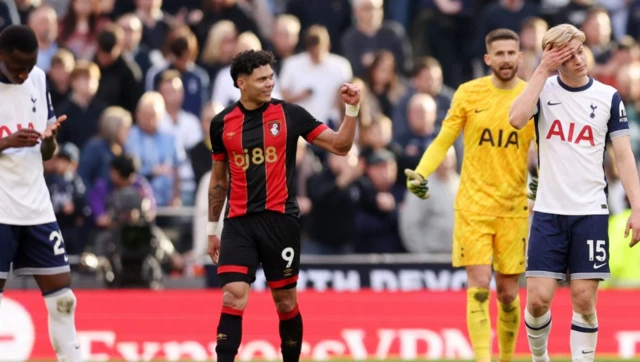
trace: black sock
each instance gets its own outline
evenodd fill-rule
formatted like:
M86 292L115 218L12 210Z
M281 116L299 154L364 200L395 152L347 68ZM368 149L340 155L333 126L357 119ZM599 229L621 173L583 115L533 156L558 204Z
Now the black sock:
M280 318L279 329L281 340L281 346L283 358L283 362L298 362L300 358L303 334L303 323L297 304L292 311L284 313L278 313Z
M242 334L242 317L243 311L227 307L223 307L217 331L217 343L216 350L218 362L233 362L241 342Z

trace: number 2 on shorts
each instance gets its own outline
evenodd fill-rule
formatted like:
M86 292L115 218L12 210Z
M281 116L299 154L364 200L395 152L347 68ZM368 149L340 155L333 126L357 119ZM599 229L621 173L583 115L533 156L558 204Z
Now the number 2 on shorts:
M61 255L65 254L65 250L63 245L64 243L63 238L60 232L58 231L55 231L51 232L50 237L49 236L50 241L55 241L54 248L53 246L54 255ZM68 257L69 256L65 255L65 261L68 261Z
M603 240L596 240L594 244L594 240L587 240L587 242L589 249L589 260L594 262L594 258L601 262L605 260L606 260L606 251L604 247L605 241Z
M295 256L294 250L292 247L288 247L283 250L281 255L284 260L288 262L287 263L286 268L292 267L291 266L294 259L294 254Z

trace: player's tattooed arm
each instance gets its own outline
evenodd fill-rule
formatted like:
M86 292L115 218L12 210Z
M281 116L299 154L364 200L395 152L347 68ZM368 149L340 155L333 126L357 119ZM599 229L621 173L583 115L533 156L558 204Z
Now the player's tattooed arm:
M209 221L218 222L225 202L228 188L228 164L227 160L219 161L214 160L213 163L210 182L208 195L209 199Z

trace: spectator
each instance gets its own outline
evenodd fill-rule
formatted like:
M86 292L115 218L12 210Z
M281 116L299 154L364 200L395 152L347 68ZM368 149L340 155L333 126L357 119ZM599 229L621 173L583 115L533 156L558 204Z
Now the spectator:
M59 130L57 138L62 143L71 143L80 148L83 148L86 142L98 133L98 121L103 111L107 108L107 104L95 97L100 83L101 75L98 66L94 63L84 60L79 60L70 76L71 86L71 94L68 100L57 110L61 114L66 114L68 118L65 122L65 126Z
M184 150L189 150L203 139L203 134L200 127L200 120L193 114L184 110L183 107L185 90L179 72L175 70L167 70L162 74L159 86L159 92L163 97L166 107L166 112L163 117L160 126L161 131L174 134L186 149Z
M173 134L162 132L159 128L160 122L166 111L164 100L158 92L147 92L141 98L136 109L136 124L132 128L126 143L125 149L140 160L141 166L139 171L151 184L158 206L180 206L180 180L178 168L185 158L184 148Z
M143 28L142 22L140 20L134 13L127 13L119 18L117 23L123 30L123 55L131 61L135 62L141 70L141 76L145 76L152 65L161 61L162 57L159 51L153 53L155 59L152 59L152 52L148 45L141 43Z
M634 0L629 4L627 27L626 34L634 38L635 39L640 40L640 0Z
M109 167L111 160L115 157L120 155L124 152L124 148L132 123L132 118L130 113L121 107L113 106L106 109L102 114L99 121L99 132L97 136L88 142L81 151L78 172L87 188L90 190L98 179L107 180L109 177Z
M587 16L582 26L582 30L585 34L586 39L584 44L589 47L596 61L596 68L593 70L599 73L600 66L605 65L611 58L616 44L612 41L612 31L610 18L606 10L602 8L593 8L588 11Z
M400 187L406 185L406 177L403 170L407 168L412 169L416 167L427 148L435 139L437 135L435 123L437 114L437 106L432 97L427 94L415 94L410 100L408 108L409 134L405 143L396 143L396 156L399 170L397 183Z
M172 30L168 35L166 43L165 54L169 63L168 65L163 65L151 68L147 74L146 79L146 91L157 90L160 81L161 75L165 70L177 70L181 73L182 82L185 88L185 95L183 109L199 117L201 110L209 96L210 80L206 71L195 63L198 53L198 45L195 36L187 26L182 26Z
M200 55L200 59L199 63L208 73L210 80L215 80L220 70L230 65L236 49L237 41L237 33L235 25L230 20L221 20L212 26L210 30L202 51Z
M484 55L486 50L485 41L487 34L494 30L501 28L509 29L515 32L519 32L524 21L529 18L534 17L539 15L539 11L535 3L530 0L496 0L489 5L479 14L477 31L476 36L476 53L478 57Z
M407 251L411 253L448 254L452 252L454 224L454 203L460 180L459 175L456 171L456 160L455 151L453 147L448 151L444 160L429 179L430 199L426 202L407 191L403 207L399 213L399 231L403 244Z
M442 66L444 83L450 86L456 87L474 76L474 69L477 58L476 40L478 31L478 20L479 11L489 1L449 0L417 0L418 12L414 21L414 26L410 35L415 57L431 56L439 61Z
M219 21L224 20L228 20L234 23L238 33L249 32L255 34L260 34L257 24L239 5L237 0L203 0L203 11L204 13L203 18L197 28L197 32L199 40L205 40L211 27Z
M405 85L401 76L398 72L397 65L393 53L386 51L380 51L374 55L374 59L367 72L367 81L369 88L377 99L383 114L388 117L393 117L394 109L407 92L409 88Z
M142 23L143 27L141 43L145 45L152 50L160 50L163 48L165 40L169 32L171 19L161 10L162 0L135 0L135 13Z
M330 1L324 0L288 0L285 12L294 16L300 21L302 34L306 32L308 28L314 25L320 25L326 27L329 33L330 39L330 44L332 44L332 52L343 56L342 35L352 26L352 8L350 0L334 0Z
M542 48L542 39L548 28L548 24L542 19L536 16L525 19L519 33L521 49L524 52L531 52L537 57L538 63L541 58L543 49Z
M407 140L410 136L407 115L407 106L412 96L417 93L422 93L430 95L436 102L438 113L436 121L436 132L438 132L449 108L450 108L453 97L454 90L443 84L443 75L441 65L435 58L430 57L426 57L417 61L415 68L412 74L411 87L408 93L400 100L395 108L393 118L392 116L394 128L393 131L395 141L401 144L406 144ZM461 158L461 153L457 155Z
M64 236L65 248L68 255L80 255L85 249L84 218L89 215L89 210L86 210L85 198L86 190L81 178L76 174L79 158L79 150L75 145L68 143L61 143L58 148L57 152L52 160L47 162L52 163L52 167L51 172L45 172L45 180L48 187L57 221L61 232Z
M4 29L10 25L17 24L21 24L21 20L14 0L0 0L0 31L4 30Z
M616 76L620 69L631 64L640 62L640 48L633 38L624 35L613 48L611 58L603 65L596 65L591 73L595 77L602 82L617 88Z
M386 149L393 150L392 143L392 121L387 117L382 116L361 129L359 137L359 144L362 149Z
M215 115L222 111L224 108L220 103L207 103L204 108L201 115L201 127L204 136L202 140L192 148L189 151L189 158L191 161L195 181L199 185L204 175L212 170L212 155L209 131L211 122Z
M30 13L28 23L30 28L34 30L37 38L39 47L38 52L38 57L36 65L44 71L49 72L53 56L57 53L59 48L56 39L58 35L58 20L56 12L51 7L45 6L40 6Z
M571 0L568 4L558 11L553 22L554 24L558 24L567 23L573 25L578 28L581 28L588 15L589 10L595 7L596 2L593 0Z
M102 229L112 228L114 221L113 215L108 214L108 208L109 196L116 190L128 187L136 189L142 198L148 200L148 217L155 218L156 203L152 189L148 182L145 178L138 174L138 166L135 159L131 155L123 154L112 159L109 164L110 171L108 179L98 181L92 190L88 193L88 199L95 225Z
M99 9L95 6L94 0L71 0L66 14L62 20L59 33L58 44L73 52L75 57L80 59L91 60L94 56L97 49L97 36L100 32L108 20L104 18L99 14Z
M31 13L35 11L39 7L35 0L14 0L16 5L20 20L20 24L28 24Z
M387 150L382 149L362 152L365 165L365 174L359 181L360 185L361 208L356 217L358 239L355 246L355 253L395 253L404 252L398 233L398 216L399 204L404 194L404 189L394 189L397 175L397 164L392 153Z
M299 41L301 26L299 21L295 16L287 14L282 14L277 17L274 25L274 29L271 38L273 52L277 60L274 71L279 74L284 60L295 54Z
M357 24L345 32L342 39L342 53L351 63L354 75L361 77L365 76L366 70L372 63L376 52L382 50L388 50L392 52L401 73L406 74L412 67L412 52L410 43L402 26L396 22L391 21L383 22L383 0L353 0L353 7Z
M313 175L309 178L307 188L310 201L312 206L306 226L309 239L302 244L302 253L310 255L321 255L344 254L352 253L358 236L358 232L355 222L356 216L360 207L360 192L358 182L363 173L362 166L358 164L358 149L354 146L346 157L331 154L327 156L327 168L319 174ZM327 225L333 225L329 229Z
M58 18L63 18L66 16L71 0L46 0L46 5L51 7L56 11ZM0 0L1 1L12 1L10 0Z
M283 64L280 83L283 99L288 102L298 104L308 110L310 114L320 121L326 124L333 113L337 112L335 98L342 84L349 81L352 77L351 66L346 58L329 52L330 47L328 31L323 27L318 25L308 28L304 39L306 51L288 58Z
M119 106L125 108L132 113L142 93L142 74L139 66L133 61L123 55L124 47L124 31L117 24L108 24L98 37L98 51L95 59L100 68L102 75L99 88L96 97L102 100L110 106Z
M182 109L185 91L178 71L173 70L164 71L159 88L160 93L163 97L166 107L166 112L161 121L160 128L162 132L173 134L181 145L187 156L179 166L179 170L182 204L192 206L195 195L196 183L191 162L188 156L190 150L203 140L203 135L201 131L200 120L194 115Z
M75 60L73 54L69 51L65 49L59 49L51 60L51 68L47 75L47 83L53 107L57 109L64 103L66 103L71 91L71 74L75 66Z

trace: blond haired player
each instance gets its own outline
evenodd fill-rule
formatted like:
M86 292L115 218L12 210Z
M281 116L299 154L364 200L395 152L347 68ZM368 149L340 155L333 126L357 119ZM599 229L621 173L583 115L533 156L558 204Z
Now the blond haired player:
M459 189L455 203L455 224L453 254L453 266L466 268L468 280L467 299L467 326L477 361L491 361L491 319L489 313L490 292L489 288L493 269L496 273L499 308L497 328L501 361L511 361L520 322L519 279L525 268L525 255L528 230L528 203L526 192L528 150L535 136L533 126L517 131L509 125L508 110L511 103L525 88L526 83L515 76L522 58L519 48L519 37L514 31L499 29L487 34L485 62L492 70L492 75L474 80L461 85L454 95L453 102L437 138L425 153L415 171L406 170L409 191L422 198L428 198L427 179L443 160L447 150L464 130L464 158Z
M527 305L525 316L529 345L534 361L548 361L547 342L551 327L550 305L559 279L563 281L569 273L573 312L570 336L572 361L594 361L597 342L598 326L596 303L599 281L609 277L607 182L604 175L603 158L607 142L611 142L622 183L632 207L625 233L633 230L631 247L640 240L640 186L635 160L630 143L630 133L624 105L616 89L592 79L588 74L587 54L584 49L585 34L572 25L564 24L550 29L542 39L543 56L539 65L525 90L512 105L510 111L510 123L517 129L529 126L529 119L533 116L538 137L539 179L529 244L527 268ZM551 76L557 69L558 75Z

